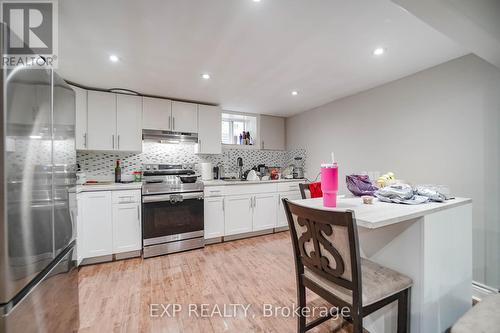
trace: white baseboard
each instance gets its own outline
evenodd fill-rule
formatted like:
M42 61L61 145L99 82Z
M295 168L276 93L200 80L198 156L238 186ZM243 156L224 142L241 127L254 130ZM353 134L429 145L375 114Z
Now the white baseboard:
M473 281L472 291L473 295L472 295L474 300L477 301L481 301L482 298L486 296L495 294L500 292L499 290L485 285L475 281Z

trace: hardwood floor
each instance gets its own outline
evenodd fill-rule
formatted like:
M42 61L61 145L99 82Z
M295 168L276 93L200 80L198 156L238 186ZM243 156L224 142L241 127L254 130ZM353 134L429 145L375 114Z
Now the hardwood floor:
M296 318L291 316L267 316L262 304L270 304L276 307L292 307L296 302L296 293L292 249L288 232L274 234L207 246L203 249L147 259L138 258L82 267L79 272L80 314L80 332L296 332ZM328 321L309 332L350 332L350 325L339 319ZM237 314L226 318L218 315L208 318L201 317L203 304L207 304L209 314L217 308L222 312L224 304L228 305L226 315ZM160 304L166 307L176 302L183 309L174 316L166 316ZM318 307L329 305L312 293L307 293L308 305ZM233 312L230 304L250 305L246 316L242 307ZM174 315L171 306L167 313ZM189 304L193 304L190 313Z

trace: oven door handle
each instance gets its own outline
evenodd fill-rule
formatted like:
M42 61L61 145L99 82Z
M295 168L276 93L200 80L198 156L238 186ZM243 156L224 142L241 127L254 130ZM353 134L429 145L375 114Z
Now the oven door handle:
M142 201L143 203L162 202L177 202L185 200L194 199L202 200L203 198L203 193L184 193L182 194L177 194L155 195L142 196ZM182 200L176 200L177 198Z

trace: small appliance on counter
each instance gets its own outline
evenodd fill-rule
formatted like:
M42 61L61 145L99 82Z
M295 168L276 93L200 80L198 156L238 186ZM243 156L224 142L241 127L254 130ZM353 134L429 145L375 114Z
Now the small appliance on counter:
M202 163L199 163L199 167L201 175L201 179L205 181L212 180L213 178L213 172L212 163L206 162Z
M295 162L293 169L293 178L296 179L303 179L304 177L304 173L303 162L302 157L296 157L294 158Z
M261 164L257 166L257 170L259 173L261 177L263 177L267 175L268 175L268 168L265 164Z
M204 247L204 210L203 183L196 180L195 171L191 169L186 169L179 165L161 165L145 165L143 174L142 203L143 254L144 258ZM181 180L185 178L188 182ZM212 171L210 166L210 176Z

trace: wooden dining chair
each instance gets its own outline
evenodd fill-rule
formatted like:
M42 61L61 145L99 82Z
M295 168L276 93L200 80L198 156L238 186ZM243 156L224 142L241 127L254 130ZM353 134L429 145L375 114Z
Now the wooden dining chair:
M311 195L309 187L309 183L299 183L299 188L301 195L302 199L307 199L311 198Z
M306 287L330 303L337 312L331 310L328 316L321 317L306 323L306 319L303 315L298 317L298 332L303 333L324 322L335 315L340 315L353 324L353 333L361 333L363 329L363 318L390 303L397 301L397 333L408 332L409 328L410 290L412 281L409 277L360 257L358 237L356 222L353 211L328 211L304 207L282 199L289 225L295 260L298 305L301 308L306 306ZM339 310L343 308L349 310L347 315Z

